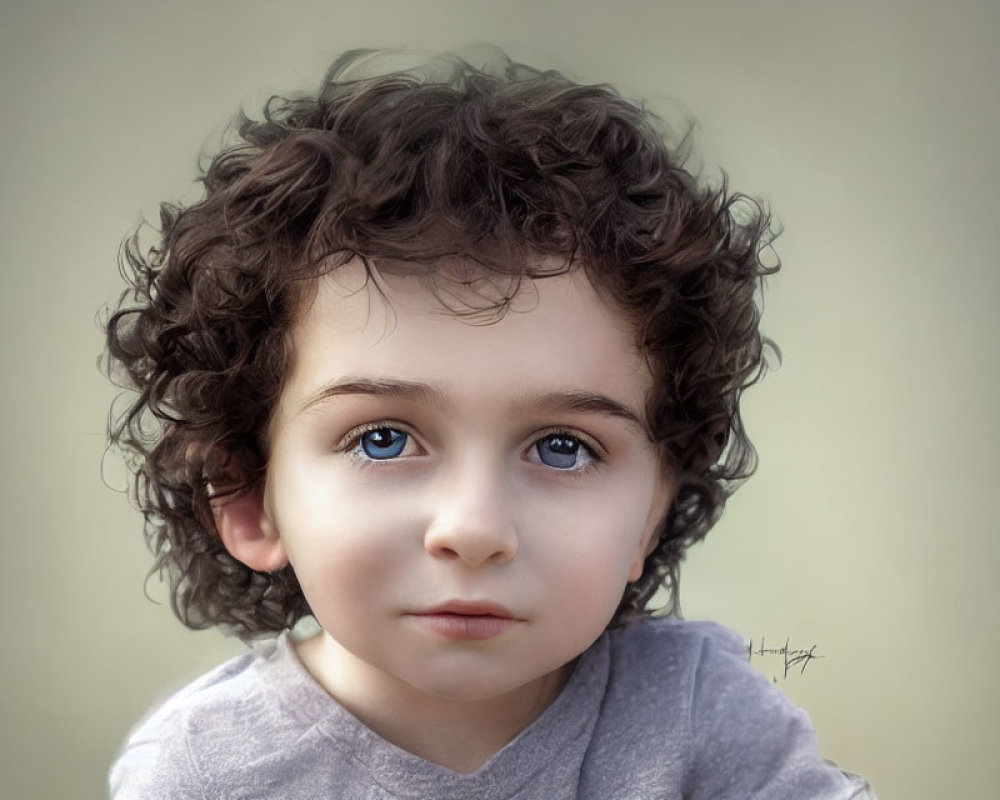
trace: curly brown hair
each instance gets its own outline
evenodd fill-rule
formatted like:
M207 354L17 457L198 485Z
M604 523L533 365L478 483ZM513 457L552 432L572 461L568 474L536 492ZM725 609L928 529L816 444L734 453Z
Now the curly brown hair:
M607 85L581 85L554 71L539 71L503 58L501 68L477 68L456 56L439 56L409 69L370 75L378 51L350 51L334 62L316 96L271 97L257 122L241 114L233 127L236 138L203 169L204 198L186 207L162 203L160 237L151 248L140 245L141 225L122 246L122 270L130 285L107 320L106 370L114 380L138 394L109 425L110 441L124 452L132 473L131 493L145 518L145 535L156 557L152 571L168 575L174 612L191 628L221 625L245 637L289 627L311 612L290 566L273 573L256 572L229 555L217 534L211 503L253 489L267 474L267 427L291 359L289 328L312 279L354 257L395 262L429 278L456 257L514 278L538 277L539 256L557 256L567 269L583 269L593 285L630 317L654 379L645 410L649 431L678 487L640 581L629 585L611 624L651 614L651 598L661 586L668 590L667 612L678 612L678 570L685 551L715 524L729 495L755 468L755 453L740 421L740 393L762 375L770 342L760 335L756 291L769 271L760 257L775 235L761 203L699 180L684 167L690 135L671 141L657 118Z

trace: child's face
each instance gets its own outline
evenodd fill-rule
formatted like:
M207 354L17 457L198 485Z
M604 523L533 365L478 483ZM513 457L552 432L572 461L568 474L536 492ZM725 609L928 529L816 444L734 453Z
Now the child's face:
M627 325L596 294L580 272L526 283L505 318L476 326L449 313L414 279L382 278L389 308L375 288L363 287L361 267L352 263L320 281L316 300L305 309L294 332L295 364L277 407L264 500L265 527L292 564L315 617L357 675L369 675L376 684L388 676L433 697L474 700L541 685L602 635L629 581L639 578L650 541L671 500L669 482L660 475L655 449L638 422L650 379Z

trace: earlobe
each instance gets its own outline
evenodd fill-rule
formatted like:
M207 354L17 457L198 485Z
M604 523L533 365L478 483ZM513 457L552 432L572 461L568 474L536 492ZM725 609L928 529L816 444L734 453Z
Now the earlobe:
M644 570L646 558L651 554L658 544L659 523L661 518L657 518L648 529L642 540L640 547L636 551L629 573L628 582L632 583L639 580L642 576Z
M639 580L642 576L645 559L637 553L632 563L628 577L628 583L633 583Z
M259 485L247 493L213 503L213 512L219 535L228 552L235 558L252 569L262 572L273 572L286 566L288 562L283 543L277 530L265 511L263 497L263 486Z
M655 549L659 542L659 534L662 522L665 518L674 499L675 489L673 481L666 479L661 479L658 483L651 504L645 530L640 545L635 554L628 577L630 583L637 581L642 577L646 559Z

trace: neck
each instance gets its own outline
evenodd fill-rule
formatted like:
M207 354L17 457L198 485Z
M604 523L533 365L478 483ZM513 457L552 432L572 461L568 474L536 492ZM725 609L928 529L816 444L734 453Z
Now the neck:
M568 664L526 686L489 699L461 700L431 696L356 658L324 632L296 644L295 648L301 661L321 686L350 713L378 735L400 748L463 775L476 771L543 713L562 689L574 665Z

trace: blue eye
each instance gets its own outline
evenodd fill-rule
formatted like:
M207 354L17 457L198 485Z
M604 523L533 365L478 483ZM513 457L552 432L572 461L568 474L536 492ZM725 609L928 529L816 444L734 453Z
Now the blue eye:
M534 445L536 451L541 462L550 467L565 470L577 469L596 460L590 450L576 438L567 434L555 433L544 437Z
M367 431L360 436L360 445L365 454L370 458L377 460L383 460L396 458L403 452L408 440L408 435L398 430L386 427Z

